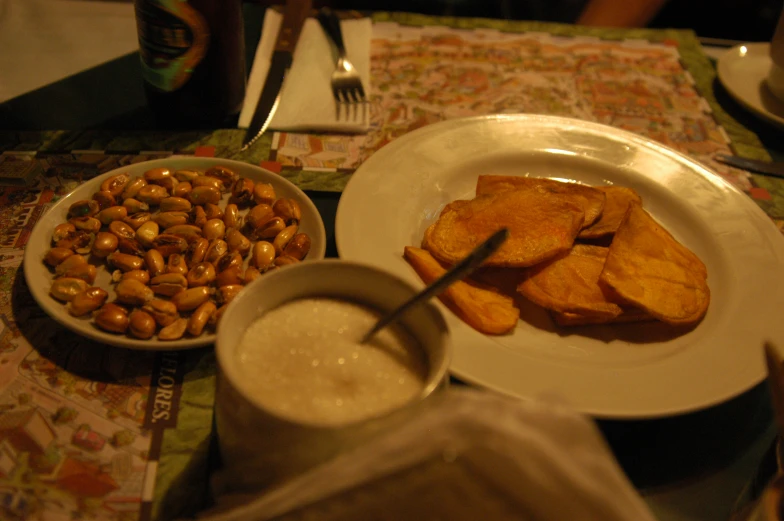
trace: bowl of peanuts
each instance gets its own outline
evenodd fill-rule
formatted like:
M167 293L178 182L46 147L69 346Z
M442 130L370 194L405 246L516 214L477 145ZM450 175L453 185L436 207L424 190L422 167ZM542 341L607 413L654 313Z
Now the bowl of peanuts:
M246 163L222 159L173 156L166 159L143 162L119 168L85 182L58 201L38 220L25 247L24 272L31 294L46 313L71 331L105 344L134 349L155 350L189 349L214 343L215 330L225 307L246 285L271 270L284 269L287 265L325 258L326 236L323 222L313 202L299 188L277 174Z

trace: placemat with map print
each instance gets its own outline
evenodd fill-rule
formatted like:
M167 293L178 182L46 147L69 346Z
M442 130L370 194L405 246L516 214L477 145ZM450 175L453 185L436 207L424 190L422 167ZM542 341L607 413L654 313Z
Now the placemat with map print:
M534 112L576 117L610 124L652 137L708 163L732 183L748 193L780 224L784 214L782 181L750 175L712 162L714 152L732 152L748 157L769 159L758 138L723 111L712 94L714 71L692 33L684 31L601 30L562 25L376 13L372 46L372 129L366 137L277 133L264 136L251 150L239 153L243 130L176 132L0 132L0 177L19 186L0 186L0 506L19 518L55 516L112 520L168 519L193 513L207 496L207 477L211 453L215 363L211 348L177 353L141 353L116 349L91 342L59 328L32 300L19 267L30 230L48 205L85 180L122 165L181 153L245 160L278 172L304 189L341 191L357 166L382 145L417 128L443 119L489 113Z

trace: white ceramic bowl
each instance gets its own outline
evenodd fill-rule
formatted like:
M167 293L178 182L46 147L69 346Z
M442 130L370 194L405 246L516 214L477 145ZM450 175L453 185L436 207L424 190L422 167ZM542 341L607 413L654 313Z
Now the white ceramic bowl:
M42 259L51 246L51 239L54 228L67 220L68 207L74 202L83 199L90 199L105 179L121 173L128 173L132 178L141 176L147 170L159 167L178 169L204 170L213 166L224 165L232 169L242 177L247 177L256 182L272 183L278 197L294 198L300 204L302 215L300 230L311 237L311 248L306 260L323 259L326 247L326 235L323 222L313 202L297 187L277 174L243 162L212 158L176 157L137 163L108 172L82 184L51 207L36 224L26 246L23 264L26 281L34 298L47 314L64 326L81 335L103 343L121 347L146 350L179 350L209 345L215 341L215 333L204 333L198 337L181 339L176 341L142 340L129 336L112 334L99 329L89 316L76 318L70 315L63 304L48 294L54 276ZM95 284L109 292L109 301L114 299L113 286L110 282L110 272L101 265ZM228 201L228 194L224 194L223 206Z
M428 372L424 387L416 401L395 411L367 420L340 426L309 425L290 420L270 412L243 387L236 355L237 347L249 325L268 311L294 299L312 296L336 297L367 305L383 312L394 309L418 292L412 285L395 276L371 266L338 260L323 260L288 266L257 279L235 298L224 313L217 332L216 353L219 368L215 407L218 440L224 468L221 474L225 488L235 490L256 490L275 485L357 445L382 429L404 418L447 382L451 350L449 334L445 321L438 308L431 303L427 303L406 314L401 322L425 350Z

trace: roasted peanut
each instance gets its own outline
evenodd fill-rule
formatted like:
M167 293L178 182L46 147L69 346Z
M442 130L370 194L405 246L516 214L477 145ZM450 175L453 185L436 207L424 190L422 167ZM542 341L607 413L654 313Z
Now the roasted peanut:
M140 189L135 198L148 204L158 206L161 201L169 196L169 192L163 186L151 184L148 184Z
M155 184L166 179L173 177L173 173L170 169L163 167L159 167L144 172L143 177L147 183L151 184Z
M128 209L124 206L114 206L102 210L96 214L96 218L104 225L109 225L113 221L118 220L122 220L128 216Z
M184 275L176 273L167 273L153 277L150 282L150 287L155 294L167 296L171 297L187 289L188 285L186 277Z
M171 211L188 212L192 208L192 204L188 200L181 197L167 197L161 201L160 206L160 212L166 212Z
M74 251L70 248L54 247L47 251L44 257L44 262L50 266L54 267L73 255L74 255Z
M253 193L254 185L253 181L247 178L238 178L233 184L231 190L231 201L239 206L246 207L253 204Z
M189 195L190 202L195 205L204 205L208 203L217 204L221 201L221 192L216 188L208 186L194 186Z
M162 212L155 215L152 219L156 222L164 229L179 225L183 225L189 223L189 214L185 212Z
M131 335L137 338L144 339L149 339L155 334L157 327L156 322L152 315L142 310L136 309L129 314L129 324L128 329Z
M283 254L291 256L298 260L303 260L309 251L311 246L311 239L306 233L297 233L284 249Z
M235 228L238 229L242 226L242 218L239 212L239 209L237 205L232 203L228 203L224 211L223 221L227 229Z
M244 276L244 283L245 285L249 284L255 280L260 277L261 273L258 269L250 265L245 271Z
M54 280L50 288L50 294L57 299L66 302L73 300L77 295L85 291L90 285L82 279L66 277L62 277Z
M153 241L159 233L159 226L157 222L151 220L142 224L136 231L135 239L146 248L152 247Z
M174 235L183 238L189 243L201 238L203 233L201 228L194 225L186 224L179 225L176 225L165 229L163 233Z
M189 287L206 286L216 280L216 271L212 263L206 262L201 262L194 265L188 272L186 277Z
M282 231L286 228L286 222L280 217L275 216L263 225L250 233L254 239L272 239L278 235Z
M192 184L189 182L179 182L174 188L171 193L173 197L187 198L192 190Z
M245 218L245 222L254 230L259 228L270 220L275 217L274 211L270 205L266 204L258 204L249 210L249 211Z
M151 288L134 279L124 279L117 283L115 287L115 292L117 296L117 300L122 303L134 306L141 306L148 302L154 298L154 293Z
M218 308L212 315L209 320L210 327L216 328L223 314L228 306L224 305Z
M242 267L243 263L243 257L237 252L228 252L220 257L215 264L216 270L219 273L223 271L232 267Z
M63 272L62 277L69 278L76 278L81 279L91 285L93 284L97 275L97 268L93 265L86 262L72 267Z
M115 175L104 181L101 185L101 190L104 191L110 192L112 196L116 197L120 196L130 180L130 176L126 172L121 174Z
M108 227L110 232L114 234L119 238L124 238L131 239L135 238L135 230L129 225L121 221L113 221Z
M284 198L276 200L272 207L276 216L281 217L288 224L299 223L301 216L301 210L299 204L294 199Z
M242 285L244 281L242 266L232 266L219 272L215 281L217 286L238 285Z
M94 194L92 198L98 203L100 209L108 208L117 204L117 200L110 192L106 191L99 191Z
M119 239L118 244L118 250L122 253L133 255L139 257L144 257L146 251L140 243L134 239Z
M97 233L101 228L101 222L97 219L93 217L76 217L69 219L69 222L75 226L77 230L85 231L91 233Z
M55 266L55 273L57 277L64 276L67 272L75 267L80 266L88 264L86 260L82 255L75 254L64 259Z
M136 256L115 251L107 256L106 258L110 265L123 271L124 272L140 269L144 266L144 259Z
M121 280L127 280L131 279L136 280L144 284L148 284L150 280L150 276L148 271L144 270L133 270L123 273L120 269L120 277L114 282L118 282Z
M188 273L188 267L184 255L178 254L171 254L167 260L166 273L176 273L184 275Z
M56 226L53 232L52 239L53 243L55 244L62 240L72 237L76 232L76 227L71 223L62 223Z
M92 246L91 252L95 257L104 258L118 249L119 243L118 237L112 233L106 232L99 232L96 236L96 238Z
M161 340L178 340L184 335L188 322L188 320L184 318L177 318L174 322L160 330L157 337Z
M192 180L191 183L194 189L202 187L214 188L219 192L225 191L225 188L223 184L219 179L205 176L201 176L197 178Z
M277 198L274 188L272 185L264 183L258 183L254 185L253 194L253 199L256 204L263 204L272 205Z
M122 307L108 303L99 309L94 315L94 321L100 328L106 331L116 333L123 333L127 330L129 323L129 317Z
M171 302L167 300L158 299L154 299L143 305L141 309L153 316L156 322L159 326L164 327L169 325L179 318L176 306Z
M216 239L210 242L204 257L204 261L209 262L216 264L219 259L228 252L228 248L226 242L221 239Z
M135 178L128 183L122 193L122 199L135 198L141 188L147 185L147 182L141 177L137 177L139 178Z
M209 240L219 239L223 239L225 232L226 228L225 224L222 219L217 218L213 218L208 220L204 225L202 230L203 237Z
M274 245L266 241L258 241L253 245L250 263L260 271L264 271L272 265L276 254Z
M149 212L141 212L124 218L121 220L135 230L139 228L145 223L150 221L152 216Z
M134 198L128 198L123 201L122 206L127 209L127 214L131 215L142 212L149 212L150 208L149 204L140 201Z
M187 289L176 294L171 298L171 302L174 303L178 311L188 311L196 309L199 306L210 299L212 290L206 286L199 286L197 287Z
M209 168L205 172L204 176L215 178L220 180L225 186L230 187L234 183L238 176L234 171L229 168L225 166L217 166Z
M216 311L216 305L210 301L206 301L195 310L188 321L187 329L188 333L194 336L199 336L208 322L210 318Z
M153 247L161 253L166 258L170 255L175 253L182 254L188 249L188 243L184 238L172 234L164 233L157 236L153 241Z
M100 287L90 287L78 294L67 304L66 308L71 315L79 317L92 312L101 307L105 302L108 297L108 293Z
M206 213L203 206L194 206L189 213L189 222L195 226L202 227L207 220Z
M201 238L190 243L185 255L185 261L188 266L192 266L203 261L210 242L205 239Z
M188 170L176 170L173 175L182 183L183 182L191 182L202 175L200 172Z
M94 200L79 200L70 205L67 215L68 218L81 217L91 217L95 215L101 210L98 202Z
M164 273L165 271L165 261L161 252L155 249L151 249L146 252L144 258L146 265L151 277L155 277Z
M275 266L281 267L292 264L299 263L300 260L288 255L284 254L275 258L274 262Z
M297 232L298 226L295 224L287 227L278 234L273 241L273 246L274 246L276 255L280 255L292 239Z
M244 287L244 286L240 284L231 285L223 286L219 287L216 293L216 300L219 305L229 304Z
M226 233L226 241L229 252L237 252L244 258L250 250L251 246L251 241L238 230L230 227Z
M223 210L216 204L208 203L204 205L205 215L207 220L216 219L221 219L222 221L223 215Z

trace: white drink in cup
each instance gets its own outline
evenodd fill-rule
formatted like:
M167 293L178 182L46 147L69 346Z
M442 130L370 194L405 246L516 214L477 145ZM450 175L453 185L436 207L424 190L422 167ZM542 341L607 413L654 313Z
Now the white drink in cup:
M215 413L219 448L223 465L219 481L225 490L252 491L272 487L323 462L409 417L437 390L446 385L449 360L449 338L443 317L431 302L405 315L399 328L385 328L365 346L357 342L381 314L409 299L417 290L402 280L372 267L336 260L303 262L265 275L244 289L226 310L218 329L216 348L219 370Z

